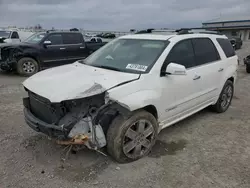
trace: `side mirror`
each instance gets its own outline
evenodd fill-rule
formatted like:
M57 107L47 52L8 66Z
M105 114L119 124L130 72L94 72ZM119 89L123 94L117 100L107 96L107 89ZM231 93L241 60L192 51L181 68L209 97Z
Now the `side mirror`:
M172 63L169 64L166 68L165 75L186 75L186 70L185 66L178 64L172 62Z
M52 44L51 41L44 41L43 45L44 43L44 47L45 46L51 45Z

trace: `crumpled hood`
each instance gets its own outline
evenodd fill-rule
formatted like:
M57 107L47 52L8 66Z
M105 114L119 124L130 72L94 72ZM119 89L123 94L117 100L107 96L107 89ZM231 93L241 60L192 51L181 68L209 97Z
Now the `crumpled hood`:
M77 62L72 64L49 69L38 73L25 80L23 83L24 87L33 92L39 95L48 99L52 102L59 102L67 100L82 98L95 95L103 92L119 84L133 80L138 79L140 74L134 74L126 73L104 69L94 67L86 65Z

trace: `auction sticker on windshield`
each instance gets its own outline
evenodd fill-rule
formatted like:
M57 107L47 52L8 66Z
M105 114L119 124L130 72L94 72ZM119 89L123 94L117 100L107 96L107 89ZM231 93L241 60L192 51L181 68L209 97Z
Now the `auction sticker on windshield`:
M141 71L145 72L147 70L148 66L136 64L128 64L126 67L126 69L136 70L137 71Z

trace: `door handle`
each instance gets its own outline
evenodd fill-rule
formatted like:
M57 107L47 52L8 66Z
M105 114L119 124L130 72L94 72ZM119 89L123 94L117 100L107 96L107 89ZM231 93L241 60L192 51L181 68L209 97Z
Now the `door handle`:
M196 75L193 79L193 80L197 80L201 78L201 76Z
M217 71L220 72L221 72L225 69L221 68Z
M67 48L60 48L60 50L65 50Z
M80 47L80 49L84 49L86 47Z

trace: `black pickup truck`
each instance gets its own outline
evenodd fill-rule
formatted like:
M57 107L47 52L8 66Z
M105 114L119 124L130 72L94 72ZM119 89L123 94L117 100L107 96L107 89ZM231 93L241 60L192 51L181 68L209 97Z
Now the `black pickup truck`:
M101 47L107 43L103 42L85 42L83 36L80 32L71 31L65 32L67 31L48 31L34 34L23 42L16 44L0 44L0 68L5 71L17 71L20 75L29 76L34 74L39 71L43 69L66 64L72 63L78 60L84 59L93 52Z

